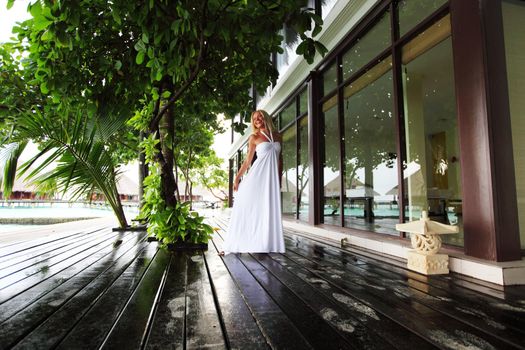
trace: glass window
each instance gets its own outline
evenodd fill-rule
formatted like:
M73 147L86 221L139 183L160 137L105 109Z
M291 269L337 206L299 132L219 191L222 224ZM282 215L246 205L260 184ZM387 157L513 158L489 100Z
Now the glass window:
M280 114L280 128L284 128L296 119L296 106L295 97L290 104L284 108Z
M505 49L507 68L507 73L513 145L513 153L515 165L515 171L519 220L520 228L521 248L525 250L525 142L520 142L525 136L525 98L525 67L523 63L525 62L525 42L523 39L525 35L525 3L521 1L517 1L503 0L502 6L505 42Z
M422 1L406 0L402 0L398 2L397 8L399 21L399 26L400 36L402 36L414 27L424 19L430 15L440 7L448 1L446 0L426 0Z
M245 159L246 159L247 153L247 144L245 144L238 152L238 164L239 170L242 165Z
M324 133L323 138L324 142L323 163L323 210L324 222L330 224L337 225L341 225L340 214L340 196L341 192L340 179L340 154L339 131L337 107L337 103L332 103L331 99L323 104Z
M359 38L355 44L343 55L343 80L345 80L354 74L366 64L385 49L390 46L391 41L390 22L390 16L388 11L381 18L363 37Z
M338 85L337 80L337 68L336 64L332 64L331 67L326 70L323 75L323 96L327 95L330 92L334 90L337 86Z
M299 164L297 172L299 214L299 220L308 220L309 212L309 185L310 187L309 178L309 163L308 140L308 117L303 117L299 122Z
M406 154L406 166L404 170L405 194L407 201L405 213L408 220L420 219L422 210L427 210L432 220L460 226L460 234L443 236L444 243L463 246L461 173L456 110L452 53L451 37L443 38L442 25L449 25L448 16L403 47L402 57L403 87L405 122Z
M344 189L345 200L344 204L345 226L377 232L398 235L394 225L399 222L399 210L397 198L398 191L397 154L397 140L395 124L395 119L393 115L393 100L392 63L390 58L375 66L349 85L344 90L344 126L345 162Z
M300 93L299 98L299 107L300 109L298 115L303 115L308 112L308 96L307 89L305 89Z
M237 156L233 156L230 160L230 166L229 173L231 190L233 193L233 183L238 172L238 167ZM232 195L231 202L233 205L234 197Z
M297 210L297 153L296 133L295 124L283 132L282 152L283 160L283 171L281 191L282 197L282 210L283 214L295 215Z

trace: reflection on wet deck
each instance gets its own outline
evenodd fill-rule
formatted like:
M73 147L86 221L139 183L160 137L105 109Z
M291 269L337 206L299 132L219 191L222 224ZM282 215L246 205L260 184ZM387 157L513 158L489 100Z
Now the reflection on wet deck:
M147 243L144 233L130 232L115 233L109 228L95 228L23 242L0 245L0 348L123 349L205 348L360 349L415 349L438 348L523 349L525 336L525 287L500 287L456 275L428 277L406 270L399 261L376 260L357 250L341 249L311 240L293 232L286 232L287 253L283 254L231 254L225 257L218 257L226 224L225 220L216 218L211 223L219 229L207 251L171 253L158 247L156 242Z

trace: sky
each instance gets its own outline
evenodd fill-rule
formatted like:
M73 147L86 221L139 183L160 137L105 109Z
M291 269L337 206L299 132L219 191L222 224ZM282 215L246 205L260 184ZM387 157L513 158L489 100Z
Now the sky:
M8 41L12 35L12 27L18 22L24 21L31 16L27 13L27 7L30 2L29 0L15 0L13 7L7 11L7 0L0 0L0 42L4 42Z
M7 11L7 0L0 0L0 42L5 42L10 41L10 37L13 37L12 28L17 22L21 22L31 17L27 10L28 4L36 0L16 0L12 8ZM216 136L215 138L213 147L217 154L221 158L226 159L230 146L230 136L228 130L224 133ZM124 166L125 174L134 181L138 182L138 165L135 163ZM31 153L36 152L36 146L31 145L23 158L28 159Z

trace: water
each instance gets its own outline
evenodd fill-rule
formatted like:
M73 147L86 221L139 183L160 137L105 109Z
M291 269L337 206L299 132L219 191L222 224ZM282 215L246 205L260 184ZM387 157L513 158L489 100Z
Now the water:
M0 218L9 218L7 219L17 218L95 218L115 216L113 212L109 206L93 205L78 203L49 203L27 204L16 203L15 205L0 207ZM124 209L126 217L129 223L138 213L138 207L125 206ZM28 225L0 224L0 232L4 232L28 227ZM43 225L31 225L32 228L40 227Z

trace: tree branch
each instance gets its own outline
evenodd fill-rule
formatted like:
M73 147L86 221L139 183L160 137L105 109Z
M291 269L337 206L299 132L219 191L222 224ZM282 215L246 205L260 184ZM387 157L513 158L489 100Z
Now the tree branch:
M155 127L171 105L173 105L177 100L189 87L197 77L200 71L202 62L206 53L207 45L204 37L203 22L205 17L204 14L199 25L200 32L199 45L199 55L197 59L197 62L187 81L181 86L156 115L154 113L154 117L150 123L150 130L154 130ZM205 11L204 7L203 14ZM206 2L204 6L206 7Z

